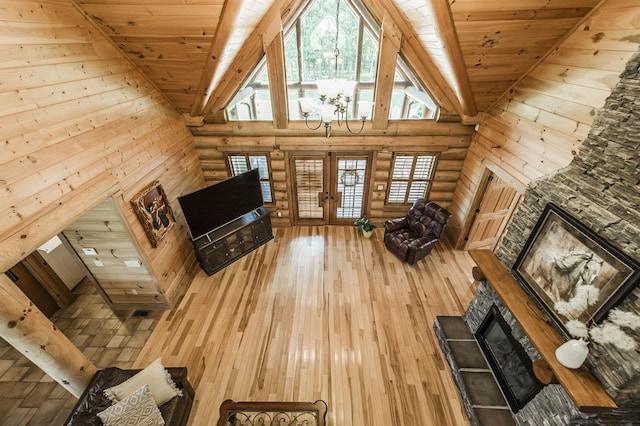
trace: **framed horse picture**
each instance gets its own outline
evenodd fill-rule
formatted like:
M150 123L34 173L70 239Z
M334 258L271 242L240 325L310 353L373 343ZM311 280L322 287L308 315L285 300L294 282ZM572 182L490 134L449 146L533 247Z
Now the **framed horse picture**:
M513 272L516 277L540 304L560 330L569 338L565 324L571 320L576 320L590 326L601 322L606 316L607 312L635 287L640 277L640 265L586 227L554 204L549 203L545 208L514 265Z
M175 222L174 216L163 189L159 182L155 181L140 192L131 200L131 204L143 227L151 243L152 247L157 247L158 243L164 238L169 230Z

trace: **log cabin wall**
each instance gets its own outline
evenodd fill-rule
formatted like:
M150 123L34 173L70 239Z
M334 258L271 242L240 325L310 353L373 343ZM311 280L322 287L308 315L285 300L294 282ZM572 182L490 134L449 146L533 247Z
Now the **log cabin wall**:
M487 169L497 171L513 180L515 186L522 187L541 177L549 175L568 165L577 154L590 129L598 109L602 107L606 98L617 83L626 63L637 49L640 38L640 26L637 19L640 0L632 0L623 2L607 1L598 9L548 56L510 90L487 114L474 136L451 204L453 216L449 226L450 235L454 236L458 247L462 247L473 218L474 202L477 198L483 175Z
M3 140L0 158L0 204L3 220L0 226L0 270L5 271L108 197L112 196L157 285L162 307L175 304L189 283L196 264L184 219L176 197L204 186L204 180L191 134L176 110L84 16L70 1L39 1L7 0L0 11L0 46L2 57L0 130ZM157 179L163 187L178 221L157 247L153 248L129 203L132 197ZM2 285L10 285L10 280L3 280Z
M274 131L270 124L248 123L225 125L208 125L191 128L207 184L218 182L229 177L224 158L225 152L267 152L270 158L274 203L268 206L272 214L271 220L274 226L291 226L294 200L291 200L291 183L288 156L296 153L309 152L369 152L373 154L372 171L369 187L369 205L365 207L365 212L379 227L385 220L406 214L408 207L392 207L385 204L385 200L394 152L437 152L439 157L429 197L446 209L450 206L453 193L460 175L466 153L474 127L457 123L433 121L419 126L412 123L392 123L395 135L391 136L369 130L373 135L345 136L335 132L328 140L324 135L309 137L307 132L291 129L284 135L282 131ZM242 136L233 136L234 132ZM384 189L378 190L380 184Z

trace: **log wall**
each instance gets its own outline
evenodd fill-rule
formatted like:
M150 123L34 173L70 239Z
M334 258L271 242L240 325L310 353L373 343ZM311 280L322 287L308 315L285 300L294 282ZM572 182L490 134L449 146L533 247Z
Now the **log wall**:
M623 2L607 1L524 78L520 81L490 110L474 135L452 202L453 217L449 226L449 232L457 241L457 246L461 247L472 218L473 201L486 168L497 168L524 186L543 176L550 175L568 165L577 154L590 129L596 114L615 85L628 60L637 49L640 30L638 18L640 1L632 0Z
M392 136L365 130L366 136L345 135L335 131L328 140L323 133L309 137L307 130L290 129L287 135L266 127L259 123L242 123L241 136L223 135L231 132L236 124L222 126L210 125L192 129L205 178L208 184L216 183L228 177L224 156L225 152L266 152L270 157L274 204L267 206L272 212L272 222L274 226L288 226L292 223L293 206L288 156L297 153L314 151L329 152L365 152L373 154L369 204L365 209L366 214L379 226L385 220L406 214L408 208L384 205L394 152L429 152L438 153L439 157L430 195L431 199L446 208L450 206L454 188L460 176L467 148L470 142L473 127L455 123L442 123L432 122L420 129L409 123L405 126L397 122L397 133ZM384 189L378 190L380 184Z

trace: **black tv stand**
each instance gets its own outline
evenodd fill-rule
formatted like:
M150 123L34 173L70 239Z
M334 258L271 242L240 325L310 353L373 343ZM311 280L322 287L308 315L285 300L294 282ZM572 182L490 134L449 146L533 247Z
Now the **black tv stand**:
M201 267L210 276L272 239L273 237L269 211L265 207L260 207L192 241L196 253Z

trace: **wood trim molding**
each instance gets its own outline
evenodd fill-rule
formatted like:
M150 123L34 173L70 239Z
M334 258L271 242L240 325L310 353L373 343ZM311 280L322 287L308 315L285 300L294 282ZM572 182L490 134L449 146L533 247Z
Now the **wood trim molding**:
M56 302L60 308L66 308L70 306L77 297L65 284L49 265L40 253L36 250L24 259L24 264L38 280Z
M617 408L616 404L600 384L584 366L574 370L562 366L555 357L555 350L565 341L558 332L548 323L544 319L544 315L537 307L515 279L498 259L493 252L486 250L470 250L469 253L493 288L507 307L512 313L521 327L548 365L553 374L569 395L580 411L587 412L599 412L611 410Z

